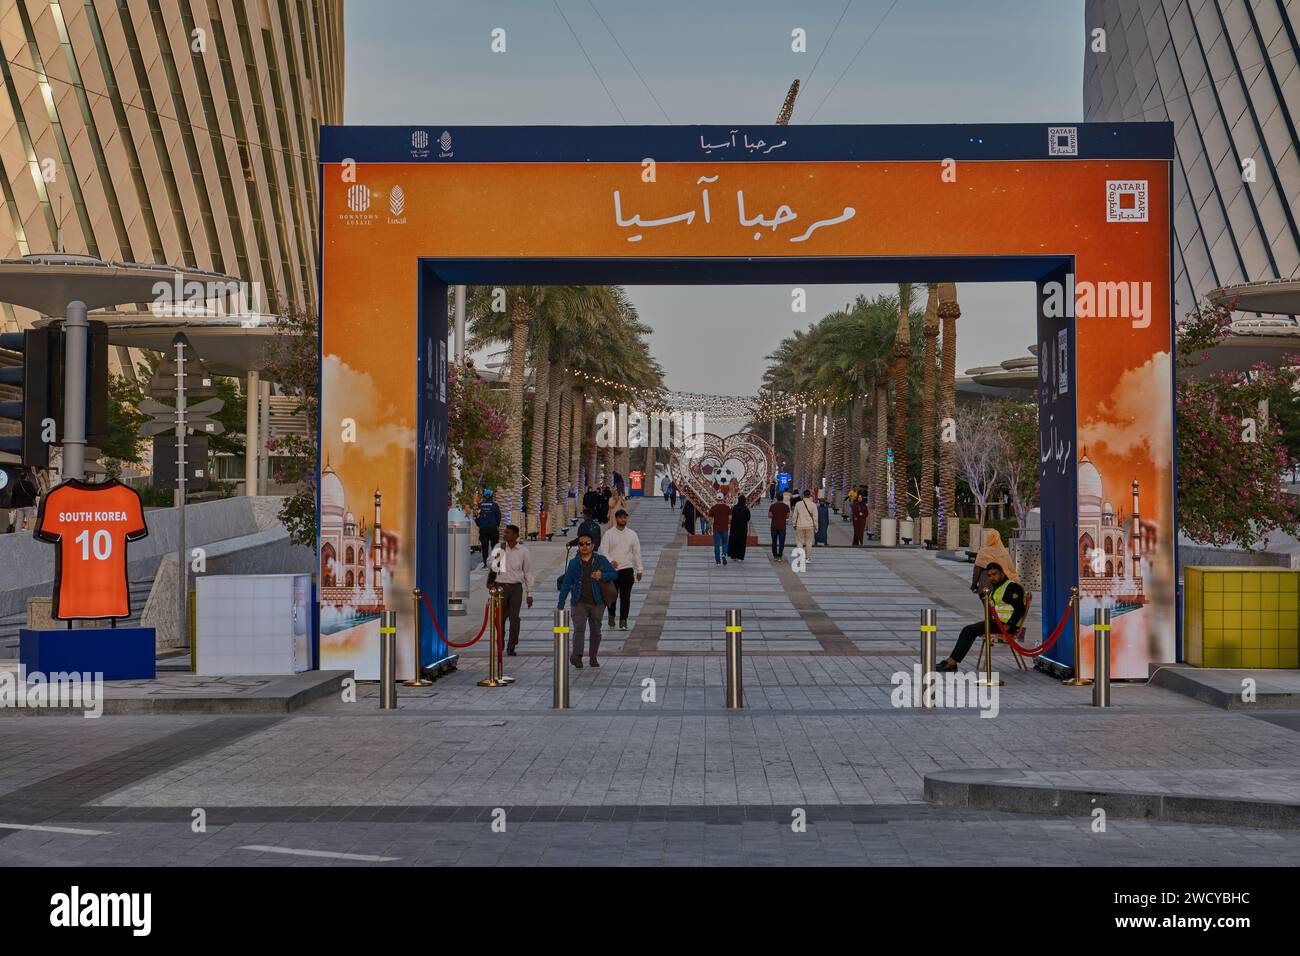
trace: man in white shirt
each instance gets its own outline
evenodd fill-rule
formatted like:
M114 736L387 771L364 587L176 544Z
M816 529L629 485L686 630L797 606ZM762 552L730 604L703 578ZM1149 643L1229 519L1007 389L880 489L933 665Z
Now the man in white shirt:
M599 550L610 562L617 571L618 607L619 628L626 630L632 589L634 581L641 581L643 568L639 538L636 532L627 527L629 514L621 508L615 514L616 525L602 536ZM615 626L615 610L612 606L609 610L609 626Z
M511 656L516 656L516 647L519 639L521 606L525 598L529 608L533 607L534 576L530 555L526 548L519 544L519 528L514 525L507 525L504 537L504 546L499 546L492 552L490 584L494 581L503 587L504 614L509 623L509 636L506 653Z
M790 519L795 531L796 547L803 550L806 561L811 561L814 537L818 522L816 506L809 491L804 491L803 496L793 506Z

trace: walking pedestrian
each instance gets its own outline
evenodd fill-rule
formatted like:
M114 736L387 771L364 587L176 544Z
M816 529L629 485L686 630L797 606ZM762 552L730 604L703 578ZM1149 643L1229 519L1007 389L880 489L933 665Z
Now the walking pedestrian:
M802 495L792 507L792 521L795 532L796 542L796 547L802 550L806 561L811 559L811 554L815 532L817 525L817 512L809 491L805 490Z
M863 545L868 512L865 485L855 493L851 507L851 514L853 534L852 544L859 547Z
M784 502L784 494L778 493L769 508L769 517L771 533L771 548L774 559L782 562L786 536L786 529L787 521L790 511L790 506Z
M708 515L712 528L715 559L715 565L726 565L729 542L729 534L731 519L731 508L726 505L723 493L717 492L716 502L710 509Z
M504 547L499 550L499 572L489 573L489 584L496 583L503 587L504 615L509 624L509 637L506 649L507 656L515 656L521 627L521 607L525 600L529 608L533 607L535 582L530 555L527 549L519 543L519 528L512 524L506 526L504 533Z
M640 581L644 573L638 533L628 527L628 512L620 508L615 514L616 525L605 534L600 546L600 553L606 557L617 573L618 605L618 627L623 630L627 629L632 589L635 581ZM613 628L615 621L615 609L612 604L609 609L609 625Z
M594 547L599 548L602 536L602 529L600 523L591 513L587 513L579 525L574 539L567 543L569 547L577 546L580 538L584 534L591 536L594 543Z
M728 554L732 559L743 562L747 545L751 513L746 500L743 496L738 498L731 512L731 522L729 531Z
M696 513L694 505L689 498L684 498L682 510L683 515L682 526L686 531L688 535L695 535L697 530L696 523Z
M590 534L580 533L578 540L579 553L568 562L561 585L557 609L564 609L566 600L570 601L574 640L573 649L568 662L577 669L581 669L587 628L591 630L590 666L600 667L597 656L601 637L601 627L606 601L603 594L602 583L612 581L616 573L606 558L595 552L594 542Z
M828 547L828 532L830 515L828 503L823 499L817 503L817 529L815 535L815 543Z
M491 549L496 546L499 539L499 532L502 516L500 508L494 499L492 489L484 489L481 500L475 512L475 518L479 534L479 542L483 568L486 568Z
M615 489L609 500L607 515L604 523L606 531L612 529L617 512L624 509L627 503L627 499L619 490Z
M661 484L661 492L666 503L668 503L670 499L670 495L674 486L666 474Z
M669 487L670 507L674 510L676 510L677 504L678 492L675 484L670 482Z

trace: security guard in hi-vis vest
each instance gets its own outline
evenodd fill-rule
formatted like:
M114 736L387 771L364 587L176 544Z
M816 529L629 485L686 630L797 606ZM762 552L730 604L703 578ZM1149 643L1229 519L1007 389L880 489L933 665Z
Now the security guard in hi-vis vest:
M1027 612L1024 589L1020 584L1009 579L1000 564L991 563L985 568L991 588L990 603L1007 633L1015 635ZM985 624L982 620L964 627L951 654L936 665L936 672L954 672L976 639L984 633ZM994 634L998 633L996 624L990 624L990 628Z
M127 574L127 542L145 537L148 533L139 492L115 480L99 483L69 479L51 490L41 502L35 533L36 538L57 544L53 616L60 620L127 617L130 613Z

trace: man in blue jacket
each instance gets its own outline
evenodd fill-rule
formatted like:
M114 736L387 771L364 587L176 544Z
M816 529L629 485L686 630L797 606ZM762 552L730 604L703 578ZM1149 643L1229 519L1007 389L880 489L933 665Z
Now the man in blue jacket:
M492 490L484 490L482 499L475 513L484 568L486 568L491 549L495 547L498 541L500 524L502 517L500 509L494 499Z
M608 559L596 552L592 535L581 531L578 536L578 554L568 562L560 589L557 609L564 609L566 600L570 601L573 630L573 646L569 661L576 669L581 669L587 626L591 629L590 666L600 667L597 657L601 636L602 619L606 606L601 590L601 581L615 582L617 573Z

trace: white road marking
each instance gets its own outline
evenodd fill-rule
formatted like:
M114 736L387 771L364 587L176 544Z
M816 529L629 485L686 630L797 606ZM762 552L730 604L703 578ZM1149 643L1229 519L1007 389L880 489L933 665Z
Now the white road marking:
M103 831L77 828L41 825L29 825L9 823L0 823L0 829L26 830L43 832L93 836L104 835L111 835L113 831Z
M393 857L304 849L298 849L265 845L244 845L236 848L243 850L313 857L338 859L369 862L387 862L399 860L401 858Z

